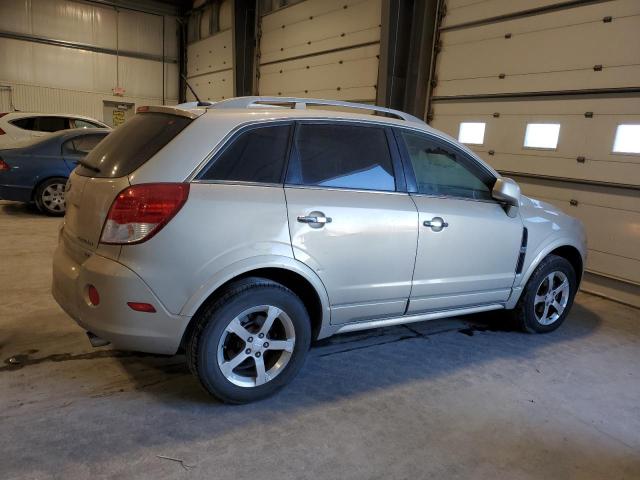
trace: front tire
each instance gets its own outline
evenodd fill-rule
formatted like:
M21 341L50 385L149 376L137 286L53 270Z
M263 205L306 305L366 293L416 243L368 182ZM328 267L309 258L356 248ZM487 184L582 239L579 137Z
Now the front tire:
M291 381L302 367L310 344L311 332L309 316L303 302L290 290L280 284L262 278L247 278L231 285L219 298L199 313L187 344L186 353L189 367L206 391L227 403L248 403L271 395Z
M526 284L525 289L513 313L518 324L523 331L531 333L546 333L556 330L565 320L573 303L577 288L577 284L575 271L571 263L564 258L554 255L548 255L537 267Z
M65 188L67 180L65 178L57 177L48 179L38 186L35 193L35 202L38 209L43 213L50 216L63 216L66 210L65 195Z

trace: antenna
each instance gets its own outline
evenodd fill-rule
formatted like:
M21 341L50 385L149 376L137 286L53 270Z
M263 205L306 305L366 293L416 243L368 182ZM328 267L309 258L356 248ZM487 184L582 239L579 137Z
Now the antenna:
M200 99L193 88L192 88L184 74L180 74L186 85L196 99L197 101L197 106L209 106L213 104L210 102L204 102L200 100Z

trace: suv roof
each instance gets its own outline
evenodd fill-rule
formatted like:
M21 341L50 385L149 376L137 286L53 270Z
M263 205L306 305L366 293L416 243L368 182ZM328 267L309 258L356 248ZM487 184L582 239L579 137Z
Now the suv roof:
M302 118L306 117L339 118L352 118L372 120L371 114L363 114L358 111L368 111L378 115L374 116L376 121L389 121L389 123L425 127L429 128L425 122L414 116L401 111L369 104L332 100L307 98L285 97L246 96L233 98L216 102L192 102L180 104L174 108L188 111L197 116L208 111L235 113L257 111L264 112L267 108L271 117L282 118ZM319 109L308 110L307 106L342 108L356 111Z

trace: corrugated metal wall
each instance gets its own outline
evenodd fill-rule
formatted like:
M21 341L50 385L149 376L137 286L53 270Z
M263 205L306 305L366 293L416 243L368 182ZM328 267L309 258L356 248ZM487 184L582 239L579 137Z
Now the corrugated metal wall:
M178 44L175 17L159 15L66 0L3 0L0 4L0 85L11 87L14 108L19 110L84 114L102 120L104 100L121 101L139 104L160 104L165 97L165 104L177 103L178 95ZM125 97L112 96L113 87L123 87L126 91ZM163 91L163 54L167 61L164 65L164 96Z
M193 41L187 46L187 76L189 83L201 100L209 100L216 101L234 96L234 68L233 61L234 57L233 34L233 2L227 0L216 5L210 5L194 16L197 21L190 22L190 29L189 36ZM194 96L187 89L187 101L195 100Z
M436 86L433 92L432 125L457 138L460 122L482 122L486 124L483 144L469 146L497 169L519 180L524 193L553 203L584 222L590 240L585 289L640 306L640 155L612 152L617 125L624 123L640 124L640 31L640 3L636 0L617 0L582 3L542 0L448 0L440 33L440 47L436 67ZM556 149L533 149L522 146L527 123L560 123L560 134Z
M381 0L306 0L260 16L259 72L258 91L262 95L312 97L371 102L375 102L378 72L380 41Z

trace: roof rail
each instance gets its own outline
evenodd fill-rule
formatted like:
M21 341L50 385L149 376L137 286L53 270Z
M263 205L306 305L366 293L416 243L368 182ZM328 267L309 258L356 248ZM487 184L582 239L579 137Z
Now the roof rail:
M223 100L215 103L207 108L249 108L259 106L262 104L269 105L292 104L295 109L304 109L309 105L319 105L341 107L356 109L367 110L384 113L409 122L426 123L414 116L401 111L378 106L374 105L336 100L290 97L254 96L244 96Z

